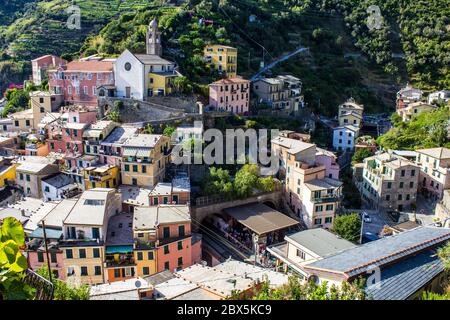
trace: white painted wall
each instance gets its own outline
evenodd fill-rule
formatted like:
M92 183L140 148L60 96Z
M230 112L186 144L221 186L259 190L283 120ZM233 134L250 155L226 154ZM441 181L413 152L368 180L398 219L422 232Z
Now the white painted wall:
M146 81L144 71L144 66L129 50L125 50L116 61L114 64L115 80L116 87L117 91L117 96L122 98L126 96L126 87L131 87L131 96L129 97L139 100L144 100L147 94L146 90L147 86L145 86ZM125 65L128 61L131 65L131 70L129 71L125 70Z
M355 140L357 136L357 132L355 132L351 130L344 127L342 128L335 128L333 131L333 148L336 150L347 150L348 147L351 150L355 149L354 148Z

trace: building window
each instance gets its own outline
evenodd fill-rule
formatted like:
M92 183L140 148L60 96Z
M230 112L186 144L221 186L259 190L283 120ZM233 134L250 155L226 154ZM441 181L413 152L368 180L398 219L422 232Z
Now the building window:
M57 263L57 256L55 252L51 252L53 253L50 253L50 261L53 263Z
M170 228L168 227L164 227L163 230L163 238L170 238Z
M93 228L92 229L92 235L93 239L99 239L99 237L100 239L99 228L95 227Z
M138 252L137 255L137 260L142 261L143 259L143 253L142 252Z
M390 195L386 195L386 201L390 201Z
M387 188L390 189L391 189L392 185L392 182L388 182L387 184Z
M184 258L180 257L178 259L178 265L180 268L183 264L183 259Z
M153 260L154 258L154 256L153 251L149 251L148 254L148 260Z
M399 188L401 188L402 189L404 185L404 182L400 182L399 184Z
M410 184L410 188L413 188L414 186L414 182L411 181Z
M183 245L182 241L180 241L177 243L178 249L179 251L183 249Z
M142 165L142 173L146 173L147 172L146 169L146 165Z
M165 246L164 247L164 254L169 254L169 246L167 245Z
M401 170L401 177L404 177L405 175L405 170Z
M27 174L26 177L26 181L30 182L30 175Z
M72 249L66 249L66 258L68 259L72 259L73 257L73 253Z
M137 174L138 170L138 165L133 165L133 172L136 172Z
M20 180L23 180L23 175L21 172L19 175Z
M317 206L316 207L316 211L314 212L322 212L323 210L323 206L321 205Z
M334 218L331 217L326 217L325 219L325 223L330 224L328 223L332 223L332 219Z
M100 249L98 248L93 248L93 257L96 258L100 258Z
M122 269L114 269L114 277L116 278L120 278L121 276L120 270Z
M322 219L321 218L317 218L314 220L314 224L316 225L320 225L322 223Z
M82 266L81 269L81 276L87 276L88 274L88 268L86 266Z
M45 186L44 191L46 192L50 192L49 186Z
M178 228L179 237L184 237L185 235L185 227L184 225L180 225Z
M179 195L173 195L172 200L175 204L179 204L178 203L179 200L177 199L179 199L178 196Z
M297 250L297 256L301 258L303 260L305 260L305 253L302 251L298 249Z
M166 270L170 270L170 266L169 262L165 262L164 265L164 269Z
M143 267L143 275L149 275L150 274L149 269L149 267Z
M129 166L130 165L126 164L124 166L124 171L127 172L129 171Z
M79 249L79 257L80 259L85 258L86 258L86 250L84 249Z
M95 275L97 276L101 275L101 268L102 267L98 266L93 267L95 268Z
M44 256L43 252L37 252L38 262L44 262Z
M411 176L415 176L415 170L411 170Z
M330 205L326 205L326 211L332 211L334 207L333 204L328 204Z
M398 200L400 200L401 202L402 198L402 194L399 194L398 196Z

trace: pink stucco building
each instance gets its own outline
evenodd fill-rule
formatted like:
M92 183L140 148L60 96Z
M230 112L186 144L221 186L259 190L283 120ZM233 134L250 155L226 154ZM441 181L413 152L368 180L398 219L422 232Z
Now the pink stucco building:
M337 158L335 154L333 152L320 148L316 147L316 164L324 166L326 170L325 175L326 177L338 180L339 178L340 167L338 163L337 162Z
M63 254L62 250L54 248L49 248L50 266L55 277L64 281L66 277L64 270L64 261ZM38 248L34 250L27 250L27 257L29 268L35 271L40 269L43 267L47 267L47 259L45 251L41 248Z
M222 79L209 85L209 105L218 111L227 111L235 114L246 115L249 113L250 87L250 81L239 77Z
M35 85L40 85L45 78L46 80L47 74L47 70L54 68L58 68L68 63L63 59L53 55L46 55L35 59L31 61L32 65L32 80Z
M62 120L60 123L56 122L50 125L48 129L48 137L47 144L50 152L54 152L63 154L68 157L75 157L83 154L83 132L88 126L96 121L96 112L85 108L78 107L65 110L62 116Z
M48 71L49 83L49 89L52 94L62 95L65 102L69 103L95 106L97 103L97 91L100 86L105 87L114 86L114 79L113 62L108 60L82 60L80 61L73 61L64 65Z
M183 269L201 261L201 239L198 234L191 234L191 225L190 221L186 221L186 223L174 223L170 225L162 226L158 229L159 246L157 248L157 272L168 270L173 271L178 268L182 268ZM184 232L183 234L179 233L181 228ZM167 234L170 234L170 238L166 238Z

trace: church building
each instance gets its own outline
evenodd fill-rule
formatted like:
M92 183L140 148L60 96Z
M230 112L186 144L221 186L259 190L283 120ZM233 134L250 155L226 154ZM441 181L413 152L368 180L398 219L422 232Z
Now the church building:
M155 19L149 24L146 39L146 54L135 54L126 49L115 62L114 66L116 90L116 97L140 100L147 100L148 97L157 96L164 96L170 94L174 91L174 79L181 75L177 70L176 63L161 58L163 48L161 42L161 33L158 28L158 21Z

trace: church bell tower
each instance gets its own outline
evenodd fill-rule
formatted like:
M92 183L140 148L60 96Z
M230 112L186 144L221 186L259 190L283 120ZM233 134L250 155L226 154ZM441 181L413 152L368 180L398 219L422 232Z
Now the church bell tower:
M147 49L147 54L161 56L162 54L161 37L161 33L158 28L158 23L156 19L153 19L150 23L148 27L147 36L147 45L146 43Z

